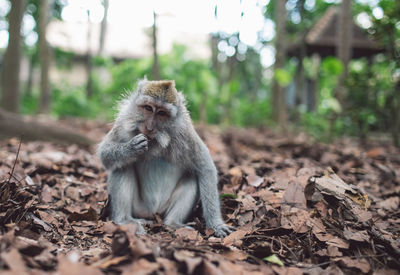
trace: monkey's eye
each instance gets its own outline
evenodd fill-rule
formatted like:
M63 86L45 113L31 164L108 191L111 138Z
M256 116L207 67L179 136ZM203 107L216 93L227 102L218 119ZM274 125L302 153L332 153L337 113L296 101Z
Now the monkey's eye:
M151 112L153 112L153 110L151 106L149 105L144 105L143 108L148 111Z
M161 111L163 110L157 112L157 114L161 116L168 116L168 113L165 111Z

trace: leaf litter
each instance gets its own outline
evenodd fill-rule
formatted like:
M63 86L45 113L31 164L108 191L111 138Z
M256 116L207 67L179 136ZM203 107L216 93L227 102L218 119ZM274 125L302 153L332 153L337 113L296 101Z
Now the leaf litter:
M388 145L371 143L363 148L352 139L341 139L330 145L313 142L305 135L283 137L269 130L245 129L229 129L223 131L215 127L199 126L197 130L208 146L219 171L223 218L237 230L224 239L214 237L212 230L205 228L200 206L186 228L172 229L162 224L162 218L156 215L154 224L146 225L147 235L136 235L136 225L115 225L108 218L106 175L94 153L95 148L86 148L75 145L63 146L45 142L25 142L14 139L0 141L0 272L6 274L224 274L348 274L396 274L400 268L400 150ZM91 133L92 128L98 137L107 132L108 127L96 122L80 122L66 121Z

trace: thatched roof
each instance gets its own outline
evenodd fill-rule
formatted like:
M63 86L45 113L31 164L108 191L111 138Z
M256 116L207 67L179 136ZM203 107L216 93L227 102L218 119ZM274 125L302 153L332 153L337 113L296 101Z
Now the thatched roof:
M339 25L339 17L338 19L339 9L336 7L330 7L324 14L308 32L305 38L306 46L306 54L311 55L315 53L321 56L336 56L336 44L338 32L337 29ZM377 42L373 41L367 33L353 22L352 58L368 57L384 51L384 49ZM288 47L288 52L289 56L298 56L300 49L300 41Z

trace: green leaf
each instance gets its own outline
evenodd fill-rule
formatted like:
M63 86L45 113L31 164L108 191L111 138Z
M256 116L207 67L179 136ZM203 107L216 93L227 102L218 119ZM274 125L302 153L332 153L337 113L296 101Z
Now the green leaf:
M322 63L322 67L325 73L326 73L329 75L338 76L343 72L344 68L343 64L338 58L332 57L326 57Z
M238 196L234 194L228 193L223 193L225 194L220 194L220 199L227 197L230 198L236 199Z
M292 81L290 73L284 69L279 68L275 70L275 74L274 77L278 83L281 87L287 87L291 82Z
M272 255L271 255L267 257L263 258L263 260L268 262L276 264L280 266L284 266L284 265L280 259L274 254Z
M329 98L324 100L323 99L322 105L328 109L331 110L336 113L340 113L342 112L342 108L340 102L335 98Z

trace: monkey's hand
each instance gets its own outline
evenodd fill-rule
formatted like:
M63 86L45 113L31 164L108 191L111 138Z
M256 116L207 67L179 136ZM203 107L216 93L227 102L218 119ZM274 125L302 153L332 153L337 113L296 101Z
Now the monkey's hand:
M129 146L129 147L134 155L139 155L147 151L148 149L148 138L143 134L139 134L134 137L128 142Z
M227 225L223 223L212 227L213 228L215 233L213 234L217 237L225 238L223 237L225 237L234 231L235 231L235 228L231 226Z

